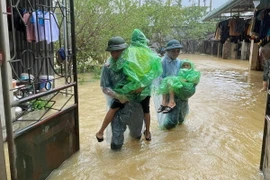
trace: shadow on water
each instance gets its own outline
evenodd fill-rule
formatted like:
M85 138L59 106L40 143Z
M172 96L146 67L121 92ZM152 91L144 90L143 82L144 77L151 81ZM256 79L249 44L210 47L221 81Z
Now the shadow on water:
M48 180L66 180L132 179L228 179L241 179L262 179L259 169L266 95L259 92L262 82L262 71L248 71L248 62L239 60L223 60L211 56L191 55L181 55L180 58L187 58L193 61L202 74L201 81L197 87L197 93L189 99L190 111L185 123L169 131L160 129L157 124L156 113L151 101L151 122L152 142L145 141L143 136L139 142L126 137L125 143L122 150L115 152L110 150L109 141L98 143L94 136L105 114L105 99L99 87L99 80L86 82L79 85L80 111L80 134L81 150L77 153L51 174ZM90 75L85 74L84 79L91 79Z

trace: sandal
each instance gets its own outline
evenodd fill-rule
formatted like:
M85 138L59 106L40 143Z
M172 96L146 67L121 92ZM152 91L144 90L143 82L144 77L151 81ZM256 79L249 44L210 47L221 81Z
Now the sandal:
M166 106L160 105L160 106L157 111L159 113L165 110L166 108Z
M172 107L167 106L164 111L161 112L165 113L168 113L175 109L176 106Z
M146 131L144 131L143 135L144 133L145 139L145 140L150 141L151 141L151 133L149 131L149 135L148 139L145 135L146 135Z

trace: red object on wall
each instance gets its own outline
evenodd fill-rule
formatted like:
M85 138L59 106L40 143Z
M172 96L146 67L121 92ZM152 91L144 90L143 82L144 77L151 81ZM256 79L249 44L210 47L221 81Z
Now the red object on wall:
M2 65L3 61L4 57L3 59L3 55L0 51L0 67Z

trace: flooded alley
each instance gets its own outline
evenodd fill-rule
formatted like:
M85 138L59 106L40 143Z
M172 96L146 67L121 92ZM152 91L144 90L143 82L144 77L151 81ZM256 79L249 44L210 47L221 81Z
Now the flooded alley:
M200 83L198 84L196 94L189 99L190 112L184 123L171 130L163 130L159 128L153 103L151 98L151 125L152 141L145 141L144 135L139 142L126 136L122 150L116 152L111 150L109 140L99 143L94 136L101 124L106 112L106 105L105 98L99 86L99 81L88 74L81 75L79 87L80 143L80 150L65 162L46 179L51 180L102 180L109 179L126 180L153 179L166 180L171 179L192 180L211 179L234 180L254 180L263 179L259 169L263 134L266 93L258 92L262 87L262 71L249 71L249 62L241 60L226 60L206 55L191 55L181 54L180 59L186 58L194 62L197 68L202 74Z

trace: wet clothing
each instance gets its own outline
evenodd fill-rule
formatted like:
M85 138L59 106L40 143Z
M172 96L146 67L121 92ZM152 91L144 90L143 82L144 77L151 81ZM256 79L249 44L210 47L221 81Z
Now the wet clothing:
M150 105L149 107L150 101L150 96L148 96L140 102L142 106L144 114L145 113L150 113Z
M159 113L157 114L159 125L162 128L169 129L173 128L184 121L187 114L188 114L189 110L188 100L182 100L178 97L180 96L175 95L175 99L176 107L170 113L162 114L164 113ZM162 80L168 76L178 76L182 61L177 58L178 59L172 60L166 53L162 60L163 72L163 73L160 78L156 79L153 84L153 88L155 89L159 87ZM162 101L162 96L157 94L155 94L154 99L155 109L158 109ZM167 103L169 98L167 95Z
M161 128L170 129L171 129L178 125L179 124L183 123L186 117L189 112L189 107L188 100L182 100L178 97L176 95L175 100L175 101L177 105L174 110L169 113L164 114L160 113L157 115L159 116L158 121Z
M124 133L128 125L130 132L130 136L136 138L141 136L141 132L143 124L143 118L144 116L141 104L137 102L127 102L129 103L125 103L124 107L116 112L116 113L111 123L112 131L111 148L114 149L119 149L122 147L124 140ZM108 88L113 89L117 83L125 78L125 76L121 69L117 69L111 68L111 66L110 62L112 62L113 61L108 61L103 67L101 77L100 84L102 88ZM107 96L107 102L110 107L115 102L112 97Z
M142 105L143 111L145 113L149 113L150 111L150 105L149 107L150 101L150 96L148 96L139 103ZM122 109L124 108L126 103L122 103L118 100L117 99L113 99L113 102L110 108L114 109L118 108Z
M167 129L171 129L178 125L179 124L183 123L186 117L189 112L189 107L188 100L182 100L177 96L175 96L175 100L176 106L170 113L163 114L165 113L157 113L157 117L159 126L161 128ZM159 108L162 102L162 96L160 95L155 94L153 97L154 99L154 105L156 110ZM160 82L160 80L156 79L158 80L155 80L153 85L156 87L158 87ZM169 100L169 96L167 96L167 101Z
M122 103L118 100L117 99L113 99L113 100L112 104L110 108L113 109L117 109L118 108L123 109L125 105L125 103Z
M104 88L108 88L120 96L125 96L129 102L123 104L117 100L110 100L111 108L115 108L120 107L111 123L112 127L112 136L111 149L118 149L122 147L124 139L124 131L126 130L126 126L129 126L131 136L137 138L141 137L141 131L144 117L144 113L149 113L149 106L151 91L150 85L155 78L159 77L162 72L162 68L159 56L151 51L151 49L147 46L148 40L145 36L139 29L134 29L131 40L131 45L123 51L119 59L115 61L110 58L107 65L103 67L101 79L101 85L105 94ZM144 89L139 93L135 93L140 88Z
M264 60L264 66L263 77L263 81L268 82L268 81L270 77L270 59L266 59L268 60Z
M101 75L100 86L104 88L109 88L113 89L119 81L123 81L121 80L125 79L125 75L122 73L121 69L114 69L112 68L115 63L114 64L112 60L111 62L111 57L106 64L103 67Z
M167 77L168 76L176 76L179 72L181 62L178 58L174 60L172 60L166 53L162 60L162 64L163 72L161 76L163 78Z
M124 108L117 111L113 120L111 123L112 130L111 149L117 150L121 148L123 144L124 140L124 131L125 133L127 126L129 129L129 135L134 138L140 138L143 124L143 112L140 103L133 102L131 103L126 103L125 107Z

